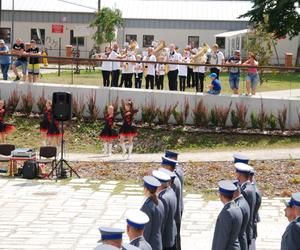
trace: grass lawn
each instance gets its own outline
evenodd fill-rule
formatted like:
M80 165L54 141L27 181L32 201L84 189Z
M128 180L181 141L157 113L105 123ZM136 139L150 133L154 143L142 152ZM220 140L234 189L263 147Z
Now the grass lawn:
M57 76L57 73L53 73L43 74L40 80L40 82L52 83L71 84L94 85L103 86L102 74L98 68L95 72L86 72L86 70L81 70L81 74L73 74L69 71L62 71L60 77ZM300 73L290 73L284 72L282 73L269 73L265 74L264 78L266 79L263 84L258 86L257 89L258 92L290 89L300 88ZM231 94L232 92L229 87L228 78L228 73L222 73L221 78L222 87L223 87L222 93L226 93ZM241 93L245 93L245 73L242 73L241 77L240 84ZM164 85L164 89L168 89L168 81L167 76L165 76ZM209 79L206 75L205 86L209 85ZM191 88L186 90L192 92L196 90ZM145 79L143 79L143 87L144 89Z
M156 130L144 128L145 129L138 129L139 136L135 140L135 153L148 153L163 152L166 148L173 149L183 152L186 151L214 151L240 149L248 149L292 147L300 147L300 140L299 136L293 136L287 137L281 136L251 135L229 134L199 133L201 132L193 133L183 132L180 128L173 130ZM89 153L98 153L102 152L102 142L97 138L103 126L103 121L93 123L78 123L74 122L66 123L65 130L65 138L68 152ZM16 117L14 116L7 119L8 122L14 124L17 129L14 133L10 134L7 139L7 143L12 143L19 147L39 148L43 144L44 138L42 138L39 132L39 123L41 120L36 118ZM116 147L114 152L121 152L120 147Z

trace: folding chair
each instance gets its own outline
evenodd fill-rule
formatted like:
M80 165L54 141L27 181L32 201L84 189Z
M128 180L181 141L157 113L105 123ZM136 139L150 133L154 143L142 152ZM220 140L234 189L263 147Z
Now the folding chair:
M15 145L9 144L0 144L0 163L9 163L10 161L11 152L14 150L15 150ZM6 174L7 170L6 171L2 169L0 169L0 174L1 172Z
M51 164L51 168L53 171L54 165L55 167L57 152L57 148L53 146L44 146L40 147L39 155L39 159L36 161L39 165L39 163L46 164Z

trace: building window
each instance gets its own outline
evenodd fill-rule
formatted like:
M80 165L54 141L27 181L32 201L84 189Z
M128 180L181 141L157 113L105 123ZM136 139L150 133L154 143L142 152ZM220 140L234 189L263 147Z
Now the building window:
M35 40L37 43L38 44L45 44L45 29L41 29L35 28L33 29L31 29L31 40Z
M198 48L199 46L199 36L188 36L188 45L189 45L193 48Z
M143 45L144 49L146 47L151 47L152 45L153 40L154 42L154 35L143 35Z
M130 34L126 34L125 38L125 42L129 43L129 45L131 41L137 41L137 35Z
M74 37L74 31L72 30L70 30L70 45L77 46L77 38L78 40L78 46L84 46L84 37Z
M9 28L0 28L0 38L4 40L6 44L10 44L11 42L11 29Z
M225 37L216 37L216 44L218 44L220 50L221 49L225 49Z

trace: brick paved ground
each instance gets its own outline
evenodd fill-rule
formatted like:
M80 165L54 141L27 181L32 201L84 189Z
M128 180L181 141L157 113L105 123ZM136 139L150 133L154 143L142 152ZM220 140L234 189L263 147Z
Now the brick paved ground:
M20 179L2 179L0 181L0 249L93 249L97 244L99 237L98 227L106 225L125 228L124 213L131 208L139 208L143 202L142 187L134 184L119 183L115 181L102 182L83 179L74 179L68 182L42 181L31 181ZM182 229L183 250L205 250L210 249L216 218L222 206L219 201L206 201L200 194L185 194L185 208ZM260 213L262 221L259 225L258 249L279 249L281 237L287 224L283 211L284 206L281 199L271 199L264 198Z

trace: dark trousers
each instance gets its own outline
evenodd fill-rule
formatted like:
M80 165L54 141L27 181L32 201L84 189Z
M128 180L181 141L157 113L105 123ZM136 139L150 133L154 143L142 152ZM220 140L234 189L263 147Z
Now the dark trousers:
M128 73L130 74L124 74L125 76L125 88L132 88L132 83L133 85L132 79L133 73Z
M141 88L142 83L143 73L136 73L134 74L135 78L135 88Z
M156 75L155 77L155 81L157 89L159 90L163 90L164 76L165 75Z
M154 76L152 75L148 75L144 78L146 79L146 89L150 89L148 88L151 87L151 89L154 89Z
M172 247L163 247L163 250L178 250L176 248L176 244Z
M211 68L210 71L210 73L216 73L217 75L217 79L219 79L220 70L216 68Z
M186 76L179 76L179 81L180 85L179 83L180 87L180 91L185 91L185 88Z
M188 67L187 80L187 86L188 88L192 87L195 87L195 83L194 76L193 68ZM190 84L192 81L192 85Z
M168 72L169 86L169 90L173 91L177 91L177 84L178 86L177 80L178 70L173 70L175 71L170 71Z
M120 72L119 70L113 70L112 72L112 76L111 87L118 87L119 76Z
M102 70L103 82L103 86L105 87L109 87L110 81L110 73L111 73L110 71L106 71Z
M1 64L1 71L3 75L3 80L8 80L8 72L10 64Z
M177 250L181 250L181 237L180 233L181 223L176 223L177 230L176 243L176 248Z
M194 72L195 83L196 87L196 92L203 92L204 86L204 73L196 72Z
M125 86L126 74L121 74L121 78L120 83L118 86L119 87L123 87L124 84Z

